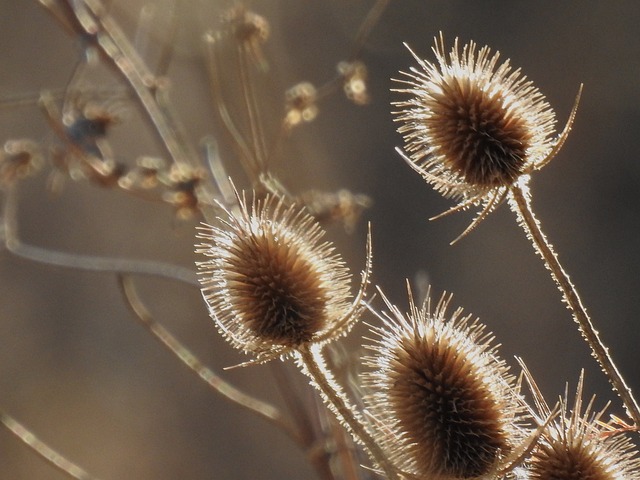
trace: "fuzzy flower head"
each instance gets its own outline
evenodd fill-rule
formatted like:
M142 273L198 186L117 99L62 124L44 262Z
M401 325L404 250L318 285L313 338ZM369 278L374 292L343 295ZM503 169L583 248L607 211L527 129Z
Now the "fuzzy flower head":
M578 384L573 408L569 404L567 392L560 400L560 411L557 419L550 423L544 431L528 462L528 479L535 480L631 480L640 478L640 461L633 445L615 426L601 422L605 409L593 414L593 397L582 413L583 374ZM534 395L535 401L540 415L548 417L551 412L534 382L530 378L530 374L525 372Z
M366 400L380 433L380 441L396 465L411 478L462 479L497 476L523 439L523 431L520 426L523 410L518 388L503 361L497 357L490 334L486 333L482 325L458 309L448 316L446 310L451 298L443 296L432 313L429 299L420 309L410 300L410 312L406 316L385 299L390 313L382 316L383 326L371 328L377 338L367 347L375 353L366 359L366 364L373 369L364 375L364 383L371 393Z
M221 218L221 226L203 225L198 236L206 242L197 247L197 252L210 258L199 264L203 296L220 331L234 347L255 355L258 362L265 361L288 354L305 345L326 342L347 332L360 315L370 267L370 254L359 293L352 299L350 292L350 272L328 242L321 242L324 232L312 217L296 206L287 206L275 197L268 196L262 200L254 199L249 207L244 196L239 201L239 214L223 209L226 218Z
M538 89L517 70L513 70L508 60L499 64L499 52L492 53L488 46L478 49L474 41L464 45L461 51L456 38L450 54L446 54L443 38L441 34L433 49L436 59L434 63L421 59L410 50L420 68L411 68L410 73L401 72L406 78L397 81L406 87L394 90L410 96L407 100L396 102L396 121L402 123L398 130L404 137L406 155L400 152L408 163L442 194L460 200L460 204L452 210L460 210L470 206L484 204L487 214L508 193L509 187L525 176L547 164L561 147L570 129L577 106L577 100L566 127L560 136L554 138L555 114Z

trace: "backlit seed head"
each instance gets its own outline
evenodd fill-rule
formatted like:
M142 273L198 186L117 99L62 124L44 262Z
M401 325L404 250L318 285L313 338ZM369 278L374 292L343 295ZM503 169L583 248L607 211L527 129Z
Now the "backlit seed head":
M296 206L288 207L274 197L268 196L262 200L254 199L250 207L244 198L239 199L239 214L226 210L220 227L204 225L198 236L207 242L198 246L197 252L208 256L209 260L199 263L203 293L211 314L224 336L237 348L255 355L258 361L266 361L292 352L305 345L326 342L347 332L360 315L369 269L368 263L360 291L352 302L350 291L350 273L329 242L321 242L324 232L312 217Z
M484 326L458 309L448 316L446 310L451 297L443 296L432 313L429 299L420 309L410 300L410 311L406 316L385 299L390 313L382 316L384 326L371 329L377 338L368 348L375 353L365 361L373 370L365 375L364 384L371 392L366 401L378 425L379 439L397 466L410 475L420 478L445 479L467 479L497 475L508 455L523 438L521 426L522 402L514 381L503 361L497 357L491 336L484 331Z
M640 478L640 464L635 448L627 438L614 427L601 422L605 409L596 413L592 413L593 397L582 414L583 377L581 374L573 407L569 406L567 393L560 400L560 416L548 425L532 454L528 464L528 479L533 480L616 480L621 479L630 480ZM543 416L549 416L549 408L537 388L533 383L534 394L539 413Z
M400 72L406 77L398 81L406 86L395 90L410 96L407 100L396 102L396 121L402 123L398 130L404 137L407 162L442 194L461 200L461 205L467 206L492 203L503 197L517 180L546 164L557 152L568 134L577 103L562 134L554 139L555 114L538 89L517 70L513 70L508 60L499 64L499 53L494 53L486 46L478 49L474 41L464 45L461 51L457 39L449 55L445 53L444 42L441 35L433 48L436 58L435 64L422 59L412 52L419 65L408 73Z

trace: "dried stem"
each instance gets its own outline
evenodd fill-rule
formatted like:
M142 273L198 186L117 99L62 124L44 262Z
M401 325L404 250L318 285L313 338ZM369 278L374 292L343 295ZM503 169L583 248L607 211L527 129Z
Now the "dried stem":
M268 362L277 387L300 432L301 442L306 454L307 459L314 468L320 479L325 480L335 480L330 464L331 459L331 455L326 446L326 442L324 438L319 438L314 429L310 415L312 412L305 405L298 392L294 387L292 380L285 369L286 365L281 362Z
M17 221L16 186L9 186L5 191L5 197L2 212L2 222L0 226L0 239L11 253L19 257L39 263L80 270L108 273L131 273L168 278L194 286L199 286L196 273L192 270L180 266L147 260L102 257L61 252L25 244L19 239Z
M298 359L304 372L312 379L312 383L321 393L324 400L344 425L364 447L376 464L384 473L387 480L398 479L398 473L384 452L367 429L362 418L346 397L339 387L332 374L326 366L320 350L321 346L312 346L308 348L301 348L298 353Z
M147 67L114 19L108 14L105 5L99 0L39 0L63 24L72 27L72 31L97 47L107 61L128 82L138 99L143 111L153 126L169 156L176 165L187 165L193 168L201 167L199 158L193 149L181 136L176 126L177 122L170 114L166 98L159 102L156 96L159 90L159 85L154 75ZM209 204L213 193L202 191L200 195L203 204Z
M540 223L534 215L531 205L529 191L525 178L511 188L509 199L510 206L518 216L518 220L536 250L543 259L546 266L561 292L565 303L570 310L585 340L592 350L592 354L599 364L626 407L627 413L634 422L636 426L640 426L640 409L629 387L618 370L609 354L608 349L602 341L579 297L578 292L560 263L557 256L542 230Z
M4 426L24 443L33 451L42 457L49 463L60 471L64 473L69 477L78 480L97 480L97 479L50 447L24 426L5 412L0 409L0 423Z
M130 276L121 275L118 277L120 286L127 303L135 315L136 319L164 346L194 373L215 391L231 402L240 406L270 422L283 431L298 444L303 444L300 434L282 414L278 409L271 405L248 395L234 387L201 362L187 347L182 344L164 327L154 319L137 294Z

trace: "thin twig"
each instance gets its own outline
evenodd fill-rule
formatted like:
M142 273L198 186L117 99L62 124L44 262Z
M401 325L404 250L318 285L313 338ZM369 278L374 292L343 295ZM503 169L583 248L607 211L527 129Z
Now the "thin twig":
M546 266L561 292L565 303L570 310L585 340L592 350L592 354L599 364L626 407L627 413L634 422L636 426L640 426L640 409L631 391L613 361L607 348L602 341L579 297L578 292L560 263L558 258L543 232L539 221L534 215L530 202L529 191L525 180L512 187L509 196L509 202L511 207L517 215L520 224L533 244L535 249L543 259Z
M393 480L398 479L398 473L380 446L375 440L365 425L363 420L355 408L351 405L326 366L319 346L312 345L308 348L301 348L298 352L298 359L304 372L312 379L312 383L321 393L323 398L333 412L344 425L364 447L378 467L384 472L387 480Z
M349 60L352 61L359 57L363 48L373 29L377 24L379 22L380 18L390 3L390 0L377 0L376 2L370 10L358 29L353 45L352 49L349 56Z
M248 395L234 387L201 362L190 350L176 339L167 329L154 319L137 294L131 277L127 275L119 275L118 280L124 297L139 323L143 326L163 345L194 373L217 393L227 400L248 410L273 424L286 433L297 444L303 443L299 432L292 425L288 419L284 417L280 411L272 405Z
M3 425L34 452L40 456L57 469L71 478L78 480L97 480L97 477L92 476L83 469L50 447L24 426L4 411L0 409L0 423Z
M17 221L16 186L10 186L5 191L4 207L2 211L2 222L0 234L0 238L10 252L19 257L36 262L49 265L88 271L108 273L129 273L167 278L198 287L200 286L195 271L180 266L147 260L102 257L87 255L74 254L51 250L22 243L19 239Z

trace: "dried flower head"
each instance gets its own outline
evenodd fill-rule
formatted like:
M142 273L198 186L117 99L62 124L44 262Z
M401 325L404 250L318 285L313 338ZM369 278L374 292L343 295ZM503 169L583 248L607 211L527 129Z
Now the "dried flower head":
M489 476L501 472L523 439L523 431L520 426L523 409L517 386L503 361L497 357L490 334L485 333L484 327L469 315L463 316L460 307L449 315L445 313L452 297L443 295L432 313L429 298L419 310L410 297L410 312L405 316L385 298L390 313L382 316L383 326L371 328L377 338L368 348L376 353L365 361L373 370L365 374L364 383L371 393L366 400L374 417L379 423L380 440L397 466L412 477L440 479L466 479Z
M208 242L198 246L198 251L211 259L199 264L204 296L212 316L222 333L235 347L256 355L256 361L264 361L291 353L303 346L327 342L347 332L360 315L370 268L370 250L360 290L352 301L350 291L350 273L330 243L321 241L324 233L316 221L302 209L296 206L287 206L275 197L269 196L261 200L254 198L250 208L243 195L239 200L239 213L235 214L225 209L226 216L219 227L205 225L198 236Z
M397 131L403 134L407 156L400 152L408 163L442 194L460 200L459 204L448 212L460 210L473 205L485 205L478 221L485 217L506 195L510 187L533 171L539 169L550 161L560 149L570 130L577 106L578 97L563 133L554 138L555 114L538 89L517 70L513 70L508 60L498 65L499 53L494 53L486 46L478 49L474 42L463 45L461 53L457 38L449 55L445 53L444 41L441 34L433 49L438 63L432 63L422 59L410 50L421 69L412 68L410 73L401 72L408 78L397 81L407 86L394 91L410 94L410 99L393 103L398 108L396 121L402 124Z
M560 416L546 427L528 463L528 478L532 480L594 480L635 479L640 478L640 462L634 447L628 439L614 427L601 422L606 408L596 413L592 412L595 397L592 397L583 414L582 409L583 374L580 375L573 407L569 406L567 391L560 401ZM534 399L540 415L548 417L550 410L527 370L524 373L534 394Z

